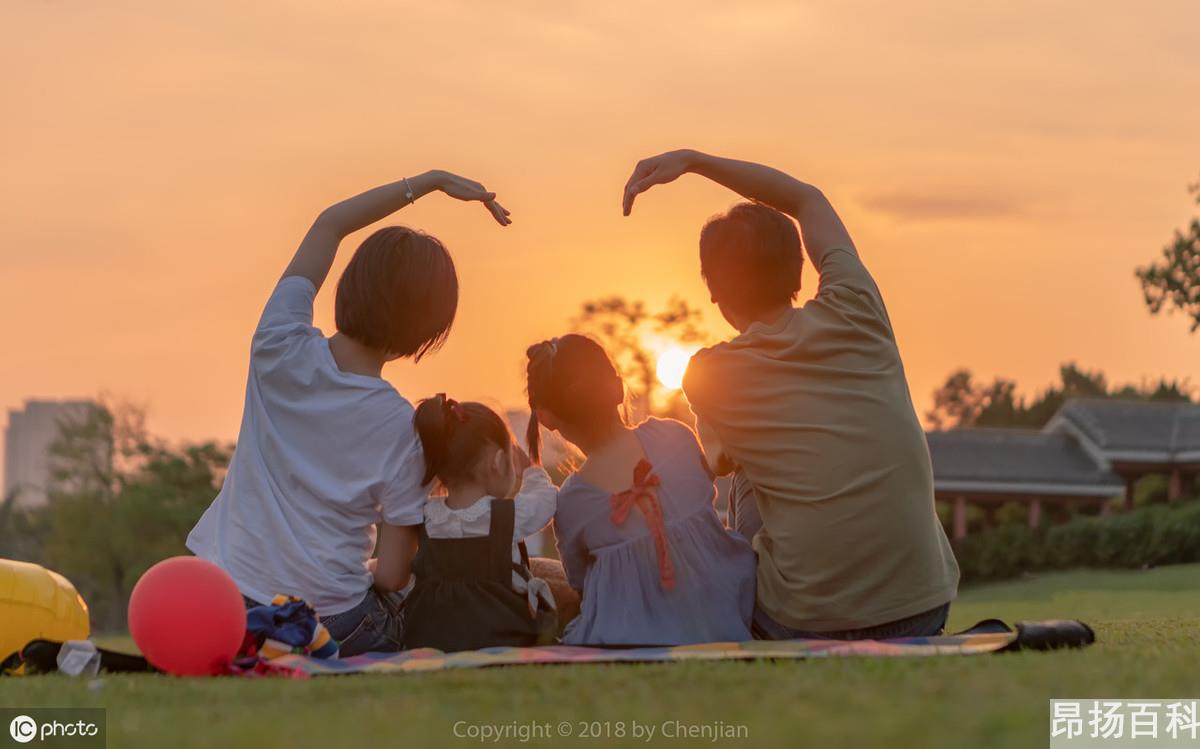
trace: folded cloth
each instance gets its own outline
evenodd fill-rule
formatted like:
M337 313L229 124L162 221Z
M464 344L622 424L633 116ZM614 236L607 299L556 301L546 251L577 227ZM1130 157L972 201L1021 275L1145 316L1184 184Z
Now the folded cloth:
M317 658L326 659L339 657L339 645L320 621L314 609L305 601L296 597L276 595L270 604L254 607L247 611L247 629L248 639L253 638L257 653L263 659L271 659L287 654L306 655Z

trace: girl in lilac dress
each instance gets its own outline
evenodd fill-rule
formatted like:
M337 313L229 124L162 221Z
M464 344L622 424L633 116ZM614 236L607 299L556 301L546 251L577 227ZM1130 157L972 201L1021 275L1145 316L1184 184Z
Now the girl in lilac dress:
M675 420L650 419L632 428L620 417L625 388L606 352L592 339L575 334L535 344L528 351L528 392L532 414L528 435L531 456L536 463L539 452L538 424L559 433L583 452L587 460L560 488L554 526L560 555L569 584L581 594L581 613L566 629L563 640L569 644L606 645L665 645L748 640L755 595L755 555L745 539L726 529L714 511L715 487L696 437L689 427Z

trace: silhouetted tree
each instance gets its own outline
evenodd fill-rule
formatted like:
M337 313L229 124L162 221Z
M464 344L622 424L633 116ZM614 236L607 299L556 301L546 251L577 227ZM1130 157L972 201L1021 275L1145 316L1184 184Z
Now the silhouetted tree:
M925 416L930 428L991 427L1042 428L1069 398L1100 397L1150 401L1191 401L1192 389L1186 381L1173 381L1162 378L1154 382L1111 388L1103 372L1082 370L1074 362L1060 366L1060 383L1047 388L1030 400L1017 395L1015 381L997 377L990 383L977 382L966 368L955 370L934 394L934 406Z
M78 420L61 423L59 437L51 449L53 480L44 514L45 534L40 561L70 578L88 603L96 629L123 628L128 595L145 569L165 557L185 553L185 537L219 490L231 453L231 447L212 443L172 447L148 434L144 422L144 412L134 406L97 407Z
M1140 281L1146 304L1153 313L1157 314L1165 308L1171 311L1181 311L1191 318L1191 328L1193 332L1200 327L1200 217L1194 217L1186 231L1176 231L1172 243L1163 248L1161 258L1156 262L1137 269L1136 274ZM1200 181L1188 188L1200 205Z
M647 345L649 339L655 336L685 344L704 344L708 339L700 325L703 313L679 297L672 297L661 312L651 313L643 301L627 299L618 295L583 302L580 313L570 321L574 328L595 337L612 357L629 390L632 410L640 417L654 410L654 397L658 390L655 354ZM668 399L667 410L673 414L678 408L677 398Z
M954 371L934 394L934 406L926 415L927 422L935 429L975 425L985 411L1011 410L1013 406L1015 383L999 378L990 384L976 383L969 369L962 368Z
M23 507L18 503L19 491L13 488L0 502L0 558L32 562L36 563L40 562L42 544L45 533L43 513L33 509Z

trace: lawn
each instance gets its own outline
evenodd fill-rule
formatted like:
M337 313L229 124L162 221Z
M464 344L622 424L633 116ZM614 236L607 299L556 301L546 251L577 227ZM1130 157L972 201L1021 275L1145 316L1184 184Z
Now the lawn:
M1136 572L1074 572L967 589L952 612L952 628L962 628L979 619L1081 618L1094 626L1099 643L1084 651L918 659L832 659L771 663L712 663L512 668L400 676L330 677L304 681L215 679L183 680L160 676L105 677L95 682L58 677L0 680L0 706L106 706L111 746L230 747L469 746L480 741L454 737L455 726L505 725L567 721L576 734L585 721L601 733L670 721L699 725L743 725L750 738L718 741L717 745L948 747L1047 747L1050 698L1200 698L1200 564ZM635 745L642 741L623 739L532 740L531 745ZM675 740L669 745L712 744L709 740Z

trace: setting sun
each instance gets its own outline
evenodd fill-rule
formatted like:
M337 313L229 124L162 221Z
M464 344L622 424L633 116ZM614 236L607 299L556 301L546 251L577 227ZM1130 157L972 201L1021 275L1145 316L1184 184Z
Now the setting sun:
M691 357L694 351L676 347L667 348L657 357L656 375L660 383L668 389L676 390L681 387L684 375Z

